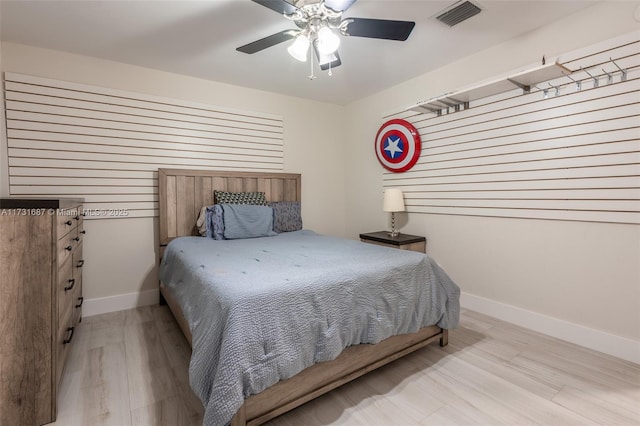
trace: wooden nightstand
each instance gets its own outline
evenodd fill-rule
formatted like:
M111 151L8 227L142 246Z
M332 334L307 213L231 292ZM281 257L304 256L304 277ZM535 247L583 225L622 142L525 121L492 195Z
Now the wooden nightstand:
M426 253L426 239L425 237L406 234L401 233L395 237L391 237L387 231L381 231L377 232L360 234L359 236L362 242L380 245L406 250L410 250L423 253Z

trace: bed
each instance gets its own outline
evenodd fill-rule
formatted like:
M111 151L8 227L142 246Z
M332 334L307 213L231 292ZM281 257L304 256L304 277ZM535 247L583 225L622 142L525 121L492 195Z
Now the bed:
M384 286L377 286L371 298L381 297L375 292L386 291L382 297L387 305L409 297L401 294L416 292L400 282L412 280L397 273L414 267L432 275L446 275L427 256L346 240L340 241L308 231L299 231L247 241L214 241L200 237L182 238L197 235L196 218L202 206L213 204L213 190L242 192L262 191L269 201L301 201L301 175L295 174L159 169L160 228L159 251L165 258L161 268L161 295L170 308L193 350L190 381L205 405L205 421L210 424L255 425L263 423L370 371L436 341L442 346L447 344L447 330L457 323L459 290L451 283L446 291L439 283L426 292L449 306L423 326L424 319L413 314L390 314L388 319L381 318L388 309L345 315L349 308L337 308L326 314L326 305L338 305L347 298L340 297L330 303L319 302L325 295L315 287L309 287L314 297L296 299L299 289L271 287L268 293L271 299L256 299L258 291L241 279L241 273L253 276L260 271L271 271L266 277L277 282L286 280L278 275L283 268L276 259L272 270L262 262L280 250L293 250L284 257L299 257L294 262L312 282L314 276L325 280L325 274L312 272L317 265L326 253L326 264L335 264L341 250L350 253L363 252L359 255L363 260L378 256L380 260L363 267L365 272L336 271L343 279L338 288L345 289L347 284L358 286L368 271L384 280ZM233 340L235 323L258 321L244 312L261 311L288 318L285 322L294 322L293 331L303 328L306 322L295 322L296 312L286 310L304 306L305 312L320 310L338 326L320 324L322 331L310 351L306 344L292 344L286 340L289 331L280 334L284 348L294 348L304 359L289 368L288 353L273 361L266 355L279 352L252 338L245 339L247 347L237 351L242 339ZM242 302L233 301L222 327L203 326L210 312L227 310L216 300L226 300L233 294L242 294ZM199 281L204 269L217 271L218 286L213 291ZM262 349L265 345L260 368L245 368L244 357ZM364 331L353 332L341 325L345 322L365 323ZM401 263L390 273L383 268L373 271L386 260ZM225 387L237 363L241 382ZM185 295L183 280L202 293ZM198 382L206 372L215 378L209 386ZM282 297L290 301L277 311L273 308ZM262 324L260 333L271 333L271 328L279 330L280 326L266 327ZM214 266L209 267L206 260L223 255ZM201 365L219 355L219 364ZM357 287L358 297L365 297L364 287ZM226 393L235 399L218 401ZM263 374L263 365L276 366ZM221 346L213 351L211 342L219 342ZM238 402L238 385L244 394ZM225 414L225 406L232 407L232 412ZM243 263L233 263L244 255ZM276 318L268 324L280 324ZM351 344L350 339L364 344Z

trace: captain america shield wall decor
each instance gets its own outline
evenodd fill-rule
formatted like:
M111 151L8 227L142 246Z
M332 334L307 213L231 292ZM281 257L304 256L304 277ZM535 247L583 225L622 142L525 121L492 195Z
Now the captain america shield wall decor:
M377 158L383 167L392 172L398 173L407 171L413 167L419 159L421 150L421 144L420 135L413 125L406 121L401 119L393 119L384 123L380 128L377 133L375 141L375 150Z

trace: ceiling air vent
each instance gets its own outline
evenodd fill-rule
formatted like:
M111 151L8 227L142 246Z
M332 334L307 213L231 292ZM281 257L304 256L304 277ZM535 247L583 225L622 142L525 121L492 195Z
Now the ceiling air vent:
M480 13L481 9L476 5L469 1L465 1L455 5L451 8L440 14L436 19L451 27L458 24L463 21L470 18L476 14Z

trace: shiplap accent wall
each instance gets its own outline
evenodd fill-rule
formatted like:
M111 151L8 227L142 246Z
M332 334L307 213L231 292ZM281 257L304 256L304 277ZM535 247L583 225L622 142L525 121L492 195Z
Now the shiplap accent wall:
M4 73L8 143L9 185L10 195L24 197L85 197L88 219L135 217L152 217L158 215L158 168L164 168L266 171L283 169L284 157L283 117L275 115L236 110L87 85L11 73Z
M420 132L423 151L418 162L410 171L403 173L384 172L383 186L403 189L408 212L414 213L446 214L640 224L640 42L635 34L631 40L617 41L607 48L586 53L582 51L563 57L561 63L573 71L569 77L581 83L581 91L568 76L539 84L527 95L519 89L470 103L470 109L438 116L433 113L408 112L392 115L410 121ZM622 74L618 67L627 70L626 81L622 81ZM598 77L598 88L589 74Z

